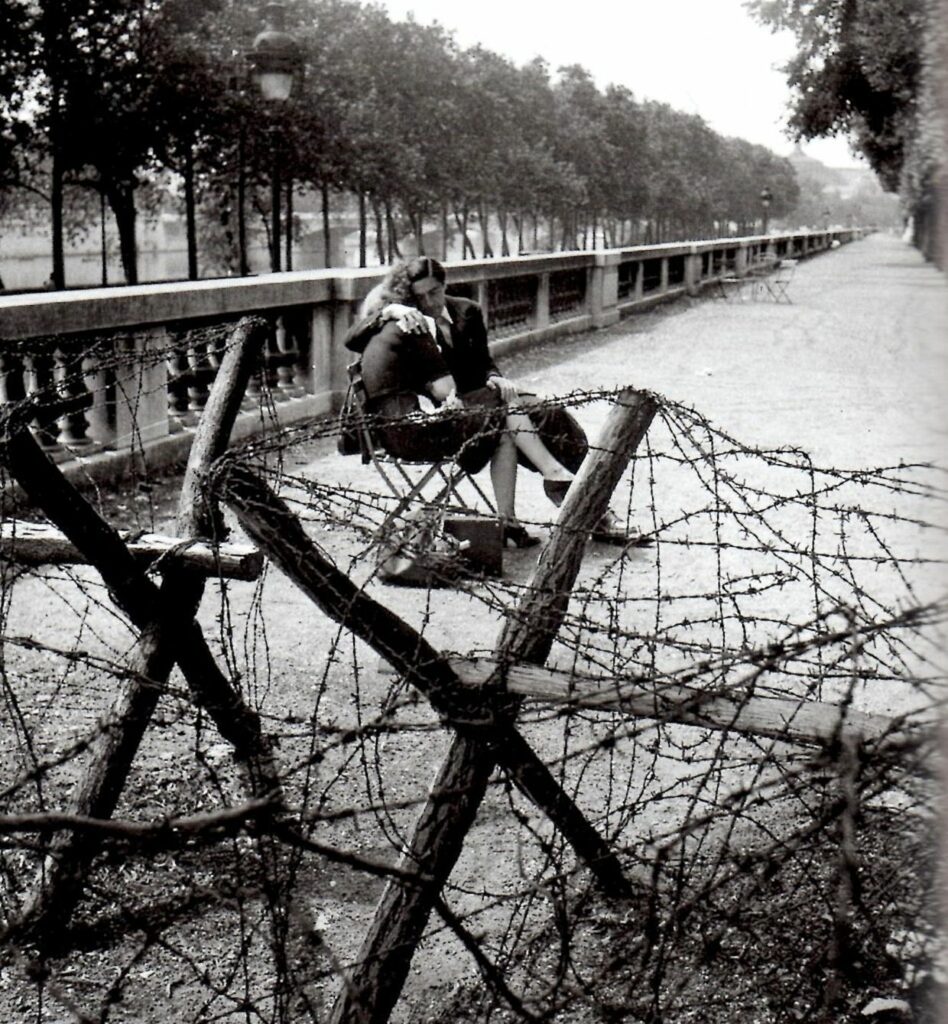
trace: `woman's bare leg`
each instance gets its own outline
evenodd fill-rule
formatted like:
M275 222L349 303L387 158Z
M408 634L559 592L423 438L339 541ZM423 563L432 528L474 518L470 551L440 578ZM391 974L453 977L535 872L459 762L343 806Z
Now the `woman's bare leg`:
M515 504L517 461L517 449L512 436L505 431L490 461L490 472L498 513L504 520L515 520Z
M546 480L569 481L574 475L555 458L538 435L536 428L526 413L507 410L507 427L511 434L518 449L526 455Z

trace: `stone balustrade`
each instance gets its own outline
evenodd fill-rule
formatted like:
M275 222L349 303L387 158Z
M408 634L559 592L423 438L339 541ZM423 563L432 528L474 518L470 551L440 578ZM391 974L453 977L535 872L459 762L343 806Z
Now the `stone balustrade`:
M251 382L234 435L235 439L333 412L345 387L347 354L341 342L362 301L384 271L374 268L291 272L252 277L0 297L0 403L10 403L37 393L44 394L44 410L33 426L40 443L69 473L93 480L116 480L134 464L140 469L157 468L185 458L192 432L206 401L229 326L246 314L260 314L272 327L260 373ZM723 276L739 276L763 255L801 259L864 235L861 229L840 229L449 263L449 291L477 300L485 308L494 352L618 322L623 315L683 295L696 295Z

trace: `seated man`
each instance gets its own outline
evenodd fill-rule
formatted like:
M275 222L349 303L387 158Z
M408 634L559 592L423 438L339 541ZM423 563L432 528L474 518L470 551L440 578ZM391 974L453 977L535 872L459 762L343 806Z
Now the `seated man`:
M345 345L353 351L365 351L370 341L385 331L391 343L393 326L399 336L436 340L443 363L465 405L505 406L510 414L526 395L500 371L489 352L486 328L480 307L470 300L445 295L446 271L440 262L424 255L394 266L380 285L371 291L363 304L362 316L347 334ZM546 495L557 505L562 503L571 479L587 454L588 442L580 425L568 411L556 405L528 405L516 411L517 425L511 432L517 460L528 469L542 473ZM608 510L592 535L595 539L623 543L635 537L622 527L614 513ZM513 504L515 481L506 469L497 503L500 514L515 523ZM524 546L538 542L518 525L512 534ZM462 469L475 472L485 464L486 459L475 469L461 460ZM492 480L497 491L492 462Z

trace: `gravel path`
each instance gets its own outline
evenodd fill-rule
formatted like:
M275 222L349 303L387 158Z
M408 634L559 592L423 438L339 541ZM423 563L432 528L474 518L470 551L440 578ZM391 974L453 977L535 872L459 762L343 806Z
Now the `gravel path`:
M791 304L689 299L636 316L603 331L548 344L502 359L507 374L540 393L555 394L627 386L650 389L690 408L748 448L806 448L820 466L857 468L937 461L944 455L947 313L944 279L909 247L889 235L876 235L799 264L790 288ZM261 586L229 585L225 616L217 585L210 585L200 614L205 629L243 678L249 695L283 737L280 752L288 761L306 754L308 720L342 728L352 724L354 711L377 712L394 682L371 653L344 636L275 570ZM90 571L27 576L17 583L6 625L7 635L27 635L58 648L77 648L118 660L131 642ZM706 601L716 575L757 571L756 556L737 556L724 569L713 545L695 549L702 536L694 532L616 560L616 550L590 544L584 563L579 603L593 603L598 592L698 594ZM410 800L422 797L445 749L445 733L423 729L381 735L364 763L348 747L337 748L314 774L330 809L376 800ZM226 783L226 752L211 734L200 735L168 708L142 748L125 813L170 814L190 810L197 791L215 800L194 759L193 747L200 743ZM6 667L16 684L40 753L82 733L110 704L114 683L51 658L53 670L12 653ZM370 584L370 593L420 628L437 647L461 652L492 650L502 621L502 602L458 591L423 592ZM481 879L499 892L538 871L535 849L522 849L502 793L489 798L456 874L469 893L453 895L459 907L476 906ZM369 918L380 886L354 873L323 865L306 870L317 918L335 955L345 960ZM644 526L705 500L690 476L661 465L654 473L652 498L624 482L614 504ZM292 478L326 487L376 487L374 473L321 442L287 451L285 464ZM374 821L336 827L330 840L370 856L387 857L414 817L410 807ZM414 967L409 991L416 995L470 976L472 965L447 942L434 942ZM105 504L124 520L166 528L173 505L175 481L167 481L150 494L112 494ZM301 504L315 538L358 576L365 576L365 545L347 523L325 524ZM590 765L583 776L580 802L593 814L610 815L602 771L632 779L635 751L617 748L606 765ZM522 473L517 501L522 517L544 533L553 517L536 477ZM535 717L527 729L545 756L566 750L561 721ZM507 553L504 601L512 600L533 569L536 551ZM782 623L808 611L782 591L759 598L754 613ZM689 770L682 759L657 755L649 770L663 785L686 793ZM668 827L678 810L671 802L644 806L635 828ZM902 694L859 692L857 702L870 711L906 710ZM930 534L913 524L897 524L897 542L920 554L930 551ZM655 611L621 607L623 629L653 629ZM944 579L932 569L910 581L916 597L935 596ZM609 403L582 405L578 414L594 439ZM881 582L883 600L899 604L904 585L895 575ZM779 524L792 536L811 528L804 513ZM764 469L754 469L745 483L781 487ZM67 766L56 778L64 790L73 773ZM933 517L928 501L919 503L919 517ZM489 932L493 918L488 911L477 923ZM667 671L682 651L669 649ZM190 1005L186 985L176 997ZM615 666L627 653L608 653ZM572 744L587 735L575 726ZM292 481L287 495L303 493Z

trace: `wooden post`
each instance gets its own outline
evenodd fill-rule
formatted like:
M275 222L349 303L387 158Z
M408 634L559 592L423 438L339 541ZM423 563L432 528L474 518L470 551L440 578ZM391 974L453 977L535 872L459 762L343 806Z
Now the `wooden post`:
M449 878L494 766L509 732L499 731L493 757L489 756L460 731L455 737L438 776L438 785L463 796L451 809L455 817L443 814L443 798L433 793L422 813L402 861L413 865L434 883L412 888L392 880L386 886L367 935L329 1018L332 1024L386 1024L397 1000L409 968L411 952L423 933L433 906L433 898ZM563 505L552 538L544 548L534 577L525 590L526 596L502 629L495 657L501 665L523 661L543 664L564 617L587 537L608 506L608 500L658 407L651 395L624 390L608 418L601 439L585 461ZM514 774L514 781L530 796L539 795ZM506 712L512 723L519 705L514 701ZM507 762L516 755L504 753ZM558 823L563 817L551 815Z
M244 544L220 544L207 541L187 541L160 534L140 534L126 541L128 549L141 565L155 566L162 574L177 562L206 576L249 581L258 579L263 570L263 558L254 547ZM22 565L73 564L88 564L85 556L62 532L50 526L12 519L0 523L0 557ZM127 532L121 531L120 536L126 540Z
M247 766L256 793L269 793L279 788L278 777L261 734L259 719L219 670L194 619L204 588L204 576L179 565L168 569L160 590L146 577L118 534L105 522L44 455L24 427L9 418L4 422L3 453L13 477L97 569L118 603L142 631L130 660L128 679L92 749L91 762L73 794L72 805L76 814L98 817L111 816L164 683L177 659L198 702L206 707L224 737L233 743L238 758ZM237 327L192 447L178 508L178 527L181 534L213 538L220 534L218 519L205 502L201 487L204 466L225 450L264 324L247 320ZM59 926L75 905L84 871L95 852L96 844L76 832L59 834L53 842L40 885L14 931L40 936Z

